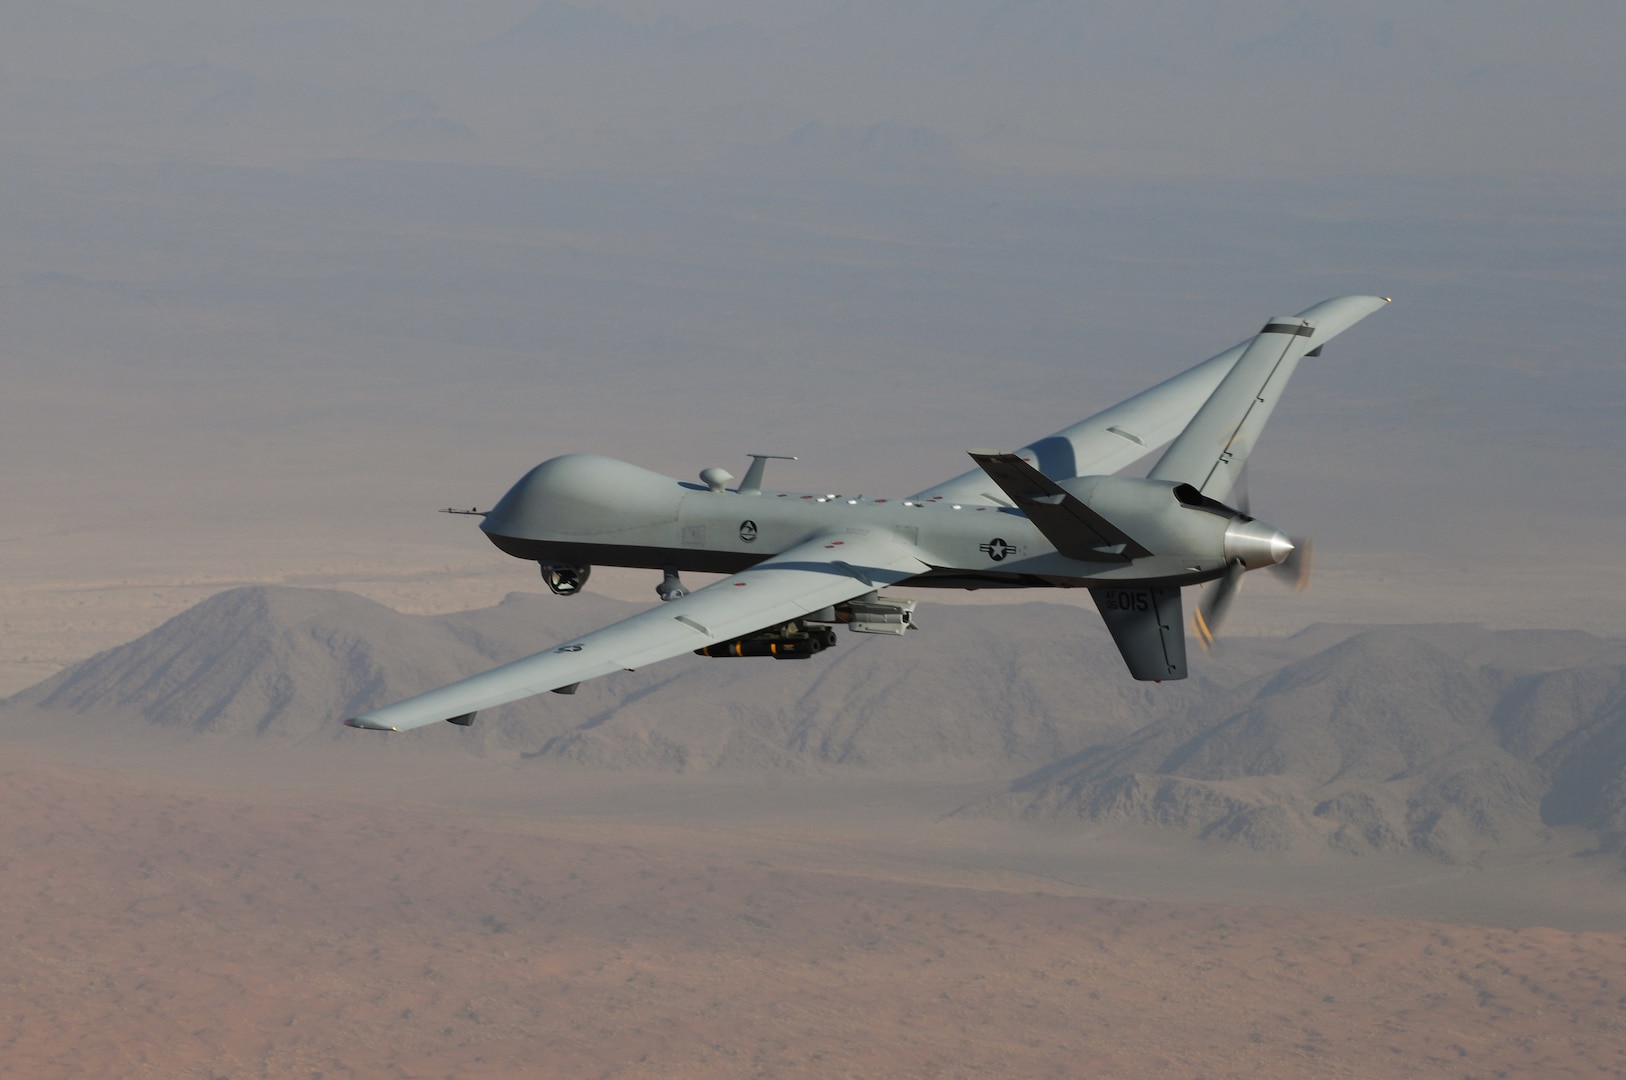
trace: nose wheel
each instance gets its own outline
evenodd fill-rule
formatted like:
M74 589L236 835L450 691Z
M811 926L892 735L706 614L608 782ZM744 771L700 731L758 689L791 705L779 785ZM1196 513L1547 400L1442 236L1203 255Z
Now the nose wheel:
M668 566L664 568L662 581L656 590L661 601L670 601L688 595L688 591L682 583L677 568Z

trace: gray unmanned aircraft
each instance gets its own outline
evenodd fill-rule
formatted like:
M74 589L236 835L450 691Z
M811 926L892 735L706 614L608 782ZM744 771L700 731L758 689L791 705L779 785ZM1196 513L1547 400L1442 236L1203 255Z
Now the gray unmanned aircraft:
M1301 358L1318 356L1325 343L1387 303L1387 297L1347 296L1326 300L1293 317L1272 318L1250 339L1105 411L1013 453L971 452L977 469L907 498L892 500L768 490L762 486L767 455L757 454L738 487L722 469L706 468L695 485L597 454L568 454L537 465L484 514L480 527L502 552L540 564L544 580L560 596L580 592L594 564L663 570L659 606L527 658L344 721L352 727L397 731L444 721L467 726L478 711L549 691L569 695L582 681L692 652L707 656L809 657L834 644L839 623L859 633L903 634L913 627L914 600L881 595L882 588L1087 588L1135 680L1180 679L1188 673L1180 589L1214 581L1192 619L1203 645L1210 643L1246 571L1270 567L1299 573L1304 548L1249 513L1238 480L1253 447ZM1112 475L1173 440L1146 478ZM730 575L691 593L680 582L683 571Z

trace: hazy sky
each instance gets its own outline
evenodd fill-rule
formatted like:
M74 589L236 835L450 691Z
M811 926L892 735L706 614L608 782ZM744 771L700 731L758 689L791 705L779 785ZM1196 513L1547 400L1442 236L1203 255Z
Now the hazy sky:
M1619 43L1626 35L1626 10L1611 2L1529 3L1094 3L838 2L579 5L523 0L447 3L156 3L4 5L8 136L68 148L144 148L154 156L280 164L336 155L383 154L533 165L641 155L642 170L703 160L729 145L769 145L801 121L850 126L887 122L929 128L949 138L965 161L1012 174L1051 169L1122 176L1323 177L1342 174L1622 176Z
M424 512L449 503L486 505L535 461L572 449L598 449L685 477L712 463L740 472L746 451L798 453L776 478L788 486L900 495L964 470L966 446L1020 445L1247 337L1263 320L1347 291L1390 293L1398 301L1303 369L1255 459L1254 508L1331 552L1420 553L1514 568L1523 560L1613 563L1626 536L1626 348L1626 129L1626 9L1619 4L751 3L258 3L155 3L0 4L0 336L7 387L0 404L0 483L12 508L0 538L0 572L26 577L46 562L137 575L251 550L274 571L323 559L470 552L472 540Z

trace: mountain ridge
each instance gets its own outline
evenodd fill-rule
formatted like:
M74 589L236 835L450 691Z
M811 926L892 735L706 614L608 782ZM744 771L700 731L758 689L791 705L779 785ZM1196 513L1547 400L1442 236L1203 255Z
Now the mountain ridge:
M48 725L59 731L306 744L383 740L392 754L460 753L522 762L542 758L590 769L680 772L978 775L1010 786L955 810L956 816L1157 828L1206 842L1280 853L1408 854L1464 863L1505 845L1539 842L1557 828L1591 829L1604 849L1626 851L1626 643L1568 631L1490 631L1461 625L1360 627L1319 624L1287 638L1226 641L1219 653L1196 658L1191 680L1154 686L1131 681L1093 612L1052 603L930 607L923 628L896 640L842 633L839 646L808 662L684 658L586 683L575 696L544 695L481 713L475 724L385 736L343 728L340 718L462 678L635 613L641 606L590 595L569 599L515 593L493 607L438 616L406 615L349 593L260 585L220 592L132 642L96 655L0 703L7 726Z

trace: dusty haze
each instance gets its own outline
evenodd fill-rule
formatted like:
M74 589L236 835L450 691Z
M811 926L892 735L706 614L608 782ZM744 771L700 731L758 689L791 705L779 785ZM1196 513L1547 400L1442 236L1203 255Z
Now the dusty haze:
M1361 618L1455 619L1606 630L1620 590L1622 419L1622 78L1609 46L1626 28L1614 4L1570 5L1563 20L1510 7L1430 14L1399 4L1346 5L1335 16L1296 4L1144 5L1131 14L1060 4L577 6L519 0L403 10L397 6L7 5L0 49L0 311L7 349L0 468L11 511L0 548L8 613L49 635L68 617L96 648L124 640L203 595L175 588L269 580L377 586L397 574L503 575L505 582L389 597L446 610L499 598L519 576L466 525L426 516L433 506L487 504L535 461L571 449L597 450L686 476L761 449L802 455L781 482L898 495L962 471L966 446L1018 445L1241 340L1265 318L1352 290L1398 298L1300 376L1254 463L1256 508L1294 533L1318 536L1328 598L1362 603ZM16 688L87 651L61 638L0 648ZM1345 612L1247 622L1257 632Z
M6 767L0 1074L618 1075L1546 1075L1622 1068L1618 769L1583 775L1569 819L1547 807L1583 761L1615 762L1622 603L1626 131L1620 5L1402 5L940 3L563 3L0 4L0 697L71 675L77 690L0 706ZM577 616L515 602L415 631L325 593L256 614L233 586L335 587L416 615L484 608L539 583L439 506L486 506L533 463L570 449L604 452L682 477L768 450L784 486L898 496L963 471L967 446L1019 446L1229 346L1275 316L1348 291L1397 298L1301 371L1250 469L1255 512L1318 543L1317 587L1301 596L1250 583L1232 625L1252 641L1162 696L1113 680L1093 612L927 595L921 622L940 636L842 653L830 704L785 671L651 671L663 690L629 702L598 689L599 726L564 708L505 717L486 756L397 747L312 736L347 684L307 628L343 623L399 684L525 648L528 629L652 600L651 575L600 570ZM1375 670L1419 731L1449 712L1457 741L1401 746L1405 772L1278 746L1265 719L1292 703L1285 732L1359 743L1377 729L1327 703ZM164 728L206 697L231 717L261 716L228 672L306 679L272 732ZM848 763L764 739L802 710L869 758ZM1502 815L1436 832L1450 857L1395 838L1436 808L1484 805ZM1434 655L1400 645L1440 623L1585 634L1471 640L1459 625ZM166 667L236 635L248 646L162 696ZM1276 825L1203 841L1219 805ZM1050 630L1016 657L988 647L982 633ZM1119 791L1178 791L1179 823ZM1324 849L1339 826L1365 822L1364 854ZM577 752L529 759L544 729ZM1270 698L1275 672L1321 689ZM1272 753L1291 783L1254 775Z

